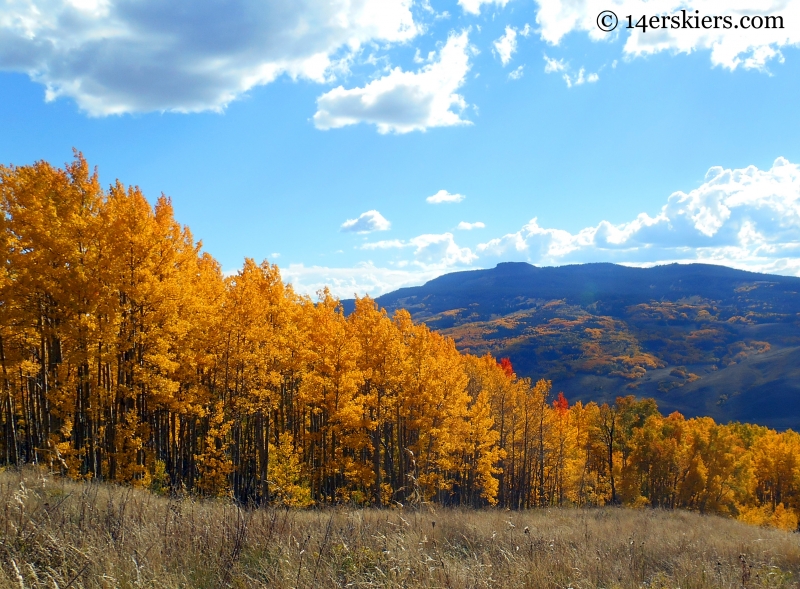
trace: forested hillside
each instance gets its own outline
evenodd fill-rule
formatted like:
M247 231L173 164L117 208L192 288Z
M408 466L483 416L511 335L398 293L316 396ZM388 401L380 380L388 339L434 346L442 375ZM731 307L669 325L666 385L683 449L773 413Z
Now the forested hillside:
M459 353L453 340L414 321L405 309L389 315L368 298L356 300L350 314L326 291L315 302L284 285L277 266L247 260L236 275L224 278L217 263L174 218L169 200L162 197L152 207L138 189L117 183L104 190L81 156L63 171L46 164L0 168L3 264L0 275L1 459L4 464L41 463L76 478L113 480L162 491L168 488L294 506L329 503L387 505L433 501L453 505L522 507L619 503L690 508L788 528L796 528L800 494L800 435L753 425L719 425L709 418L686 419L678 413L663 417L653 401L622 397L605 404L573 402L552 390L551 382L518 377L510 360ZM597 338L613 337L611 327L599 325Z
M511 359L520 375L553 380L553 386L575 400L610 402L622 394L656 398L661 408L691 416L712 416L718 421L746 421L783 429L800 427L800 278L752 273L719 266L696 264L633 268L609 264L594 264L541 268L522 263L502 263L493 269L450 273L419 287L401 289L378 298L377 303L390 311L405 307L414 318L454 339L459 350L479 355L487 353Z

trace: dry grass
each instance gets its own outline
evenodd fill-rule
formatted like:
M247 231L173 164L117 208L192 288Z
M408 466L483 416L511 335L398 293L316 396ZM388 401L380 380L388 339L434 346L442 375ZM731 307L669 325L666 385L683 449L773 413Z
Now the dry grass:
M616 509L554 509L523 512L447 510L383 510L329 509L320 511L242 510L228 502L164 498L142 491L108 485L71 482L30 470L0 472L0 587L28 588L127 587L274 587L279 588L368 587L571 587L575 589L590 587L797 587L800 576L800 535L748 526L735 521L683 512Z

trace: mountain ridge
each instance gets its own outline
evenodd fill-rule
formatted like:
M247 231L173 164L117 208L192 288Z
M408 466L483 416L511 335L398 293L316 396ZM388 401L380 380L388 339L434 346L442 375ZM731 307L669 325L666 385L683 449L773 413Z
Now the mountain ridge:
M405 307L415 319L453 338L461 351L510 358L520 376L551 379L555 390L563 390L571 401L613 401L617 395L653 396L666 411L676 410L688 416L708 415L720 421L751 421L780 429L800 427L800 370L800 302L800 278L757 273L708 264L677 264L640 268L601 263L539 268L523 262L506 262L491 269L456 272L438 277L421 286L403 288L376 298L377 304L390 312ZM352 310L353 300L342 301L346 313Z

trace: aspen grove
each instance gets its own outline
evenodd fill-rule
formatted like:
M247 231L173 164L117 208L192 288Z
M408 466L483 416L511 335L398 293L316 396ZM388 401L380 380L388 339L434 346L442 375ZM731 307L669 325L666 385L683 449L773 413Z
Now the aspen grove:
M400 311L390 317L367 297L356 300L354 312L346 317L338 301L325 289L315 301L284 284L276 265L247 260L235 275L224 277L219 265L174 218L170 201L162 195L152 207L138 188L116 183L105 190L80 154L62 170L42 162L27 167L0 167L2 269L0 273L0 462L6 465L41 464L75 478L115 481L156 490L230 496L241 502L305 506L335 503L388 506L429 501L447 505L510 507L622 504L686 508L795 529L800 501L800 435L748 424L716 424L712 419L661 415L653 401L621 396L614 405L571 404L546 381L517 378L509 361L461 354L452 342Z

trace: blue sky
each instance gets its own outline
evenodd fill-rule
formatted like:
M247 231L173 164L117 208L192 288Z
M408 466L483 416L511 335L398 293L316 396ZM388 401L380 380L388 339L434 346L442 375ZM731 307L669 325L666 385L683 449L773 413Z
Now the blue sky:
M490 267L501 261L524 260L541 266L602 260L641 265L677 261L704 261L769 272L800 275L800 227L800 8L798 0L725 3L707 0L690 5L671 0L412 1L408 0L203 1L109 0L0 0L0 163L22 165L41 159L62 166L75 146L99 169L102 181L138 184L152 200L163 192L172 198L178 217L230 273L247 257L274 261L301 292L312 293L326 283L339 295L379 294L454 270ZM624 16L675 14L687 8L703 15L776 15L784 17L783 30L681 30L600 32L596 15L606 8Z

